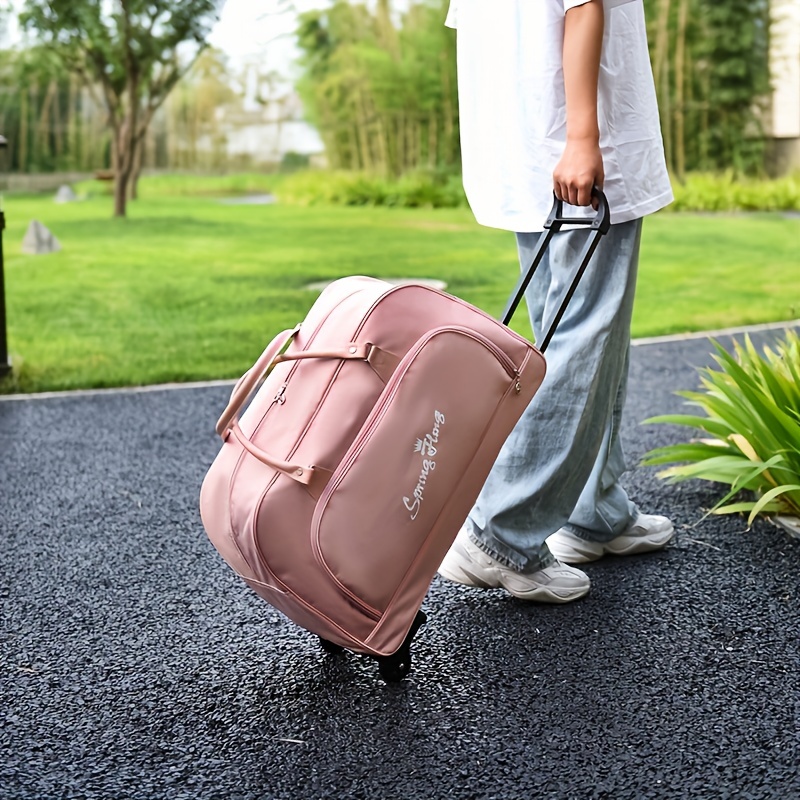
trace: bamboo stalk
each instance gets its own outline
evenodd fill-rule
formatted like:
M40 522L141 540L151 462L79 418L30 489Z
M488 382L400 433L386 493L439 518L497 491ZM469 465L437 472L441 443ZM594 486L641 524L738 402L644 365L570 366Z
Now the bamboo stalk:
M685 130L685 90L686 76L685 65L686 43L686 34L688 18L689 0L680 0L675 54L675 141L674 145L675 161L675 171L678 178L683 181L686 169Z
M660 0L659 19L655 51L654 80L659 96L661 106L662 128L665 155L667 164L671 171L674 170L672 139L672 113L669 54L669 47L670 37L669 22L671 6L671 0Z
M355 101L356 111L356 119L355 124L361 152L361 161L364 169L371 171L374 169L374 162L372 158L368 132L368 116L365 103L363 86L359 86L357 90Z
M52 133L54 146L55 164L56 169L63 169L64 141L65 132L62 126L61 115L60 88L55 78L51 84L53 91L53 114Z
M29 128L29 105L28 101L29 89L23 88L20 93L20 122L19 145L19 163L18 167L20 173L27 173L28 169L29 147L28 148Z
M66 130L67 148L69 161L73 168L80 169L80 152L78 126L78 103L79 89L76 75L72 74L70 76L67 109Z

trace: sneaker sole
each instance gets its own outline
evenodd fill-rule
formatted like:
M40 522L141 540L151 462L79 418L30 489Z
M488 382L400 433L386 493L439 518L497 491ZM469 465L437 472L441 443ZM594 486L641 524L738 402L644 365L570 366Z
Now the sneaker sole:
M555 558L563 563L570 564L582 564L592 562L601 558L604 554L604 549L602 545L589 542L585 542L586 547L580 549L571 545L563 546L547 543L552 554Z
M630 537L622 536L603 546L606 553L621 556L650 552L664 548L674 536L674 527L652 534L647 537Z
M500 582L492 583L468 571L462 564L450 569L445 562L438 569L438 574L450 582L474 588L489 589L502 588L513 596L522 600L554 604L565 604L584 597L590 591L590 584L580 587L559 590L543 586L526 591L516 591Z
M619 556L624 556L656 551L665 547L674 536L674 527L669 528L652 534L646 537L633 537L621 536L609 543L604 543L585 542L585 548L569 545L563 546L547 544L553 555L560 561L567 564L583 564L596 561L608 554Z
M502 587L515 597L522 600L552 604L566 604L582 598L587 595L590 590L590 583L584 587L569 589L557 590L546 587L540 587L523 592L515 591L505 586Z

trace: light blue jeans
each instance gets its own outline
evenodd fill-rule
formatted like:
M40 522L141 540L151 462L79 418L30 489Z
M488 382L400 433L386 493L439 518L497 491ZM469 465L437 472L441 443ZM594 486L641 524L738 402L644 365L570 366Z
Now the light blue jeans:
M614 225L602 239L546 351L547 374L543 384L505 444L469 516L467 526L475 543L496 560L524 573L548 567L554 560L544 540L564 526L579 537L598 542L610 541L625 530L639 513L618 481L626 468L618 434L625 400L629 364L630 330L642 225L642 219ZM560 301L590 232L581 229L556 233L525 295L536 340L541 341ZM521 233L516 235L522 269L529 268L540 233Z

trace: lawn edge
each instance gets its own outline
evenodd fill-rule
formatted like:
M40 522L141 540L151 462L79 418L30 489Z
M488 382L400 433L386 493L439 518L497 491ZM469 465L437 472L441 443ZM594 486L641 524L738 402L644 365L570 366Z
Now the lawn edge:
M141 386L67 390L34 393L0 394L0 403L17 401L83 397L102 395L131 394L235 386L236 379L187 382L174 382ZM645 337L632 340L632 346L643 346L736 335L755 332L795 328L800 326L800 318L781 322L765 323L706 331L675 334L652 337Z

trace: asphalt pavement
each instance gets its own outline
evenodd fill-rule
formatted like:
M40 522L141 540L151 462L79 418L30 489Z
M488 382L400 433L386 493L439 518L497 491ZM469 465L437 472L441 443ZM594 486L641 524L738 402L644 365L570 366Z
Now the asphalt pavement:
M527 605L499 591L480 591L435 580L424 606L431 620L415 645L413 671L400 685L384 685L370 658L325 656L314 638L287 621L250 591L220 559L204 534L198 511L198 488L219 447L213 429L230 387L210 386L0 400L0 796L1 800L120 799L315 800L319 798L500 800L666 798L800 799L800 683L798 676L800 542L764 520L747 532L742 518L702 517L721 489L701 482L668 487L651 469L635 468L625 477L631 495L644 510L671 515L679 533L663 553L603 560L586 566L594 585L587 599L565 606ZM679 428L639 423L650 415L684 409L674 391L698 387L697 367L709 363L710 343L703 338L634 347L624 439L631 465L653 446L682 439Z

